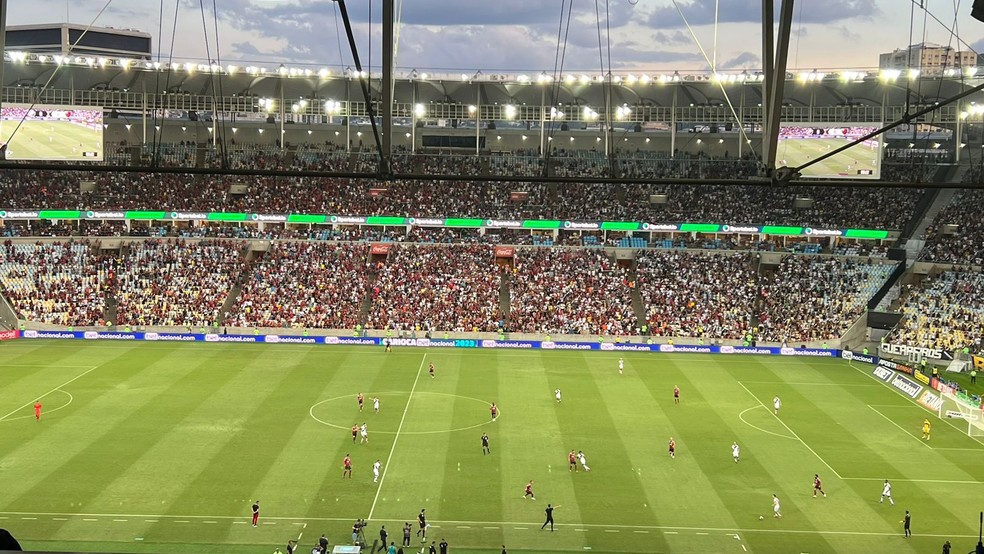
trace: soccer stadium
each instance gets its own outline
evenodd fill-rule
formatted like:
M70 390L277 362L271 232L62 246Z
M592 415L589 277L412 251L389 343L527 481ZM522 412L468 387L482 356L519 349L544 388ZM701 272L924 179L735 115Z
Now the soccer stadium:
M382 40L382 67L363 66L353 39L350 68L122 56L109 27L84 51L86 28L61 52L7 44L2 67L0 193L0 551L161 554L426 553L878 553L979 552L984 492L984 345L984 83L975 66L804 70L787 64L794 3L766 1L765 36L777 35L756 69L620 71L610 60L592 71L418 70L393 63L394 40ZM392 32L394 0L383 0L382 29ZM339 49L352 32L342 0ZM606 5L597 19L600 50Z

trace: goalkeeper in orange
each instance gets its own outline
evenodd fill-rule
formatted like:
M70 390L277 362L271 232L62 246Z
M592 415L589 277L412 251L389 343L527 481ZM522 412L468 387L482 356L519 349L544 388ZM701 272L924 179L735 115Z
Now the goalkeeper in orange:
M924 419L922 427L923 439L928 440L930 439L931 428L931 424L928 419Z

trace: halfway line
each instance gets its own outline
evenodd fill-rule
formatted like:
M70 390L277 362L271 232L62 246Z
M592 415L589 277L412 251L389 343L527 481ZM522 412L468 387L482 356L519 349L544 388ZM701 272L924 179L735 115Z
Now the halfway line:
M373 513L379 497L389 466L392 457L395 451L412 399L416 387L426 359L426 351L422 358L406 404L388 456L385 464L382 469L382 473L367 520L371 521Z

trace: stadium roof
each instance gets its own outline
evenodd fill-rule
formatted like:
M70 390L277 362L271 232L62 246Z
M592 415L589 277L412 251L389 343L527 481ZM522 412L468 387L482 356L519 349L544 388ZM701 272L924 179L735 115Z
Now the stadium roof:
M300 66L248 67L202 63L165 63L92 56L67 56L9 51L4 55L4 86L37 90L45 86L51 91L99 91L231 97L236 96L349 100L362 101L355 71ZM565 74L556 80L545 72L536 75L514 74L429 74L415 70L398 72L394 94L397 102L418 103L549 105L554 94L557 104L603 106L605 101L608 78L598 73ZM936 75L905 74L896 70L849 70L833 73L811 71L787 72L784 102L792 106L871 106L915 104L933 104L982 83L974 67L964 71L952 70ZM735 105L754 106L761 102L761 74L744 72L711 73L611 74L612 106L726 106L729 100ZM376 98L380 95L380 76L374 73L370 83ZM984 106L984 93L971 99ZM45 97L40 100L47 103L66 103ZM8 91L4 101L12 101Z

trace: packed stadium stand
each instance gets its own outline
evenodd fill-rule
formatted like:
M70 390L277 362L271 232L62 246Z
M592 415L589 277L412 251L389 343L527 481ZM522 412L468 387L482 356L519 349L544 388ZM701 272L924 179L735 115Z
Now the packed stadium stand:
M231 288L239 277L243 267L244 242L221 240L190 241L165 239L151 239L130 243L117 273L118 288L115 293L117 304L117 322L121 325L150 326L170 325L200 327L216 325L220 320L220 310Z
M368 260L368 249L365 244L285 241L274 243L255 265L253 272L244 276L244 284L232 312L225 315L224 324L239 327L351 329L360 323L360 310L368 290L370 267Z
M592 249L544 248L525 248L517 250L516 266L511 277L510 330L523 332L552 334L625 335L635 334L639 325L631 303L629 274L625 269L619 266L604 252Z
M441 330L463 332L495 331L501 319L499 312L499 296L500 286L499 271L495 264L491 245L475 245L456 246L402 245L394 247L386 263L379 264L377 278L371 285L371 305L367 324L372 328L411 331Z
M638 285L646 311L646 317L651 335L671 337L700 337L704 339L742 339L751 329L751 319L757 293L757 274L754 257L749 254L726 253L722 254L678 250L674 251L647 251L638 258Z
M951 201L936 217L926 232L927 244L922 257L925 261L950 264L969 264L984 265L984 190L979 189L957 191Z
M984 333L984 276L978 271L943 271L937 275L927 278L918 285L910 285L901 301L901 311L904 316L899 326L889 338L894 342L914 346L952 351L968 347L975 352L982 352L982 337Z
M99 261L88 240L33 244L5 242L0 253L0 282L4 295L23 319L42 323L66 326L96 325L102 321L105 305L105 289L111 273L106 263Z
M839 338L866 308L866 303L884 283L896 264L878 260L807 256L785 256L771 275L763 276L759 289L764 302L760 317L761 339L770 342L826 341Z

